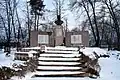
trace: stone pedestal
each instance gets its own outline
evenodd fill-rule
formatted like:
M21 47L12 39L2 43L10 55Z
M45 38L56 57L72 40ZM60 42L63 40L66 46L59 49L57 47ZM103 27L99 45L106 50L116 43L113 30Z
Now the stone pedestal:
M63 41L64 37L63 32L63 27L62 26L58 26L58 24L55 28L54 32L55 36L54 34L55 38L54 36L55 40L54 44L55 42L55 46L58 46L63 45Z

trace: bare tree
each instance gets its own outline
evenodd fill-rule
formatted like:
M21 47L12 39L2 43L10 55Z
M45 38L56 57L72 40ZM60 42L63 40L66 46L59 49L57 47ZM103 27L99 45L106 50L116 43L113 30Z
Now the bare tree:
M16 6L20 3L19 2L15 0L3 0L1 1L0 2L0 6L1 10L0 11L2 14L0 14L0 18L4 29L5 35L6 33L6 37L7 43L4 45L8 48L5 49L8 49L8 53L9 52L11 44L11 41L16 42L16 41L18 37L18 41L19 43L19 39L21 35L22 39L23 37L22 30L20 20L20 16L18 14L18 10L17 12L18 6ZM17 35L17 28L18 30L18 34L21 34L20 36L19 35Z
M97 1L95 0L81 0L77 1L78 0L75 1L71 4L70 4L74 11L74 9L78 9L77 11L79 11L79 9L77 8L84 8L85 11L87 15L89 21L89 25L90 24L93 35L95 42L95 46L99 46L100 40L99 32L96 18L96 5L95 5ZM92 23L92 19L90 14L90 10L89 10L91 7L92 11L93 19L94 23ZM79 14L78 13L78 15L79 15ZM95 27L94 28L94 26L95 26Z
M120 43L119 45L120 41L120 35L119 25L118 21L119 23L116 12L115 13L115 9L116 11L115 6L118 6L119 5L119 1L116 5L114 5L113 0L103 0L103 2L107 7L109 11L109 15L110 14L114 24L113 28L115 29L117 36L117 48L120 49Z
M34 16L34 30L38 30L39 19L40 18L38 17L43 15L45 5L44 5L42 0L30 0L31 12Z

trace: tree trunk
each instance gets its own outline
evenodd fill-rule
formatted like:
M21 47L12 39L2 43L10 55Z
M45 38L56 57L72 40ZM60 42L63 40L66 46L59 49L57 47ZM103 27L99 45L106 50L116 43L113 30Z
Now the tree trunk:
M8 49L8 51L6 52L10 53L10 42L11 38L10 40L11 36L10 37L11 33L10 27L11 28L10 22L11 22L9 9L9 5L7 4L10 4L10 0L9 1L5 0L6 8L7 16L7 20L8 32L7 45L6 46Z
M39 22L39 15L37 15L37 30L38 32Z
M17 46L17 52L19 50L20 46L20 32L21 26L20 21L18 16L17 7L16 10L16 15L18 22L19 27L18 30L18 35L17 39L18 37Z
M119 29L118 20L117 20L115 12L114 12L112 4L110 0L109 1L109 5L105 0L105 3L110 13L110 14L112 17L114 24L114 28L116 32L117 36L117 48L120 49L120 34Z
M83 6L87 14L88 19L92 30L93 36L96 44L97 41L95 33L94 28L92 24L92 22L88 11L85 5L84 1L81 2L83 2Z
M28 5L27 3L27 14L28 24L27 22L28 30L28 34L29 38L28 36L28 42L27 46L30 46L30 35L31 31L30 22L29 10Z

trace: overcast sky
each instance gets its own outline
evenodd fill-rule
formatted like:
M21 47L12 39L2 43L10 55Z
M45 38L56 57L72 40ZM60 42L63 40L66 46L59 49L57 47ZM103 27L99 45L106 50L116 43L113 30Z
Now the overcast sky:
M80 22L76 22L75 18L76 19L74 12L69 11L71 10L67 10L62 13L65 13L61 15L65 17L63 18L67 18L68 20L68 27L70 30L75 27L79 27L77 26L81 23ZM44 2L45 6L46 4L45 9L51 10L55 9L54 4L53 6L54 0L44 0ZM66 9L70 8L68 7L69 1L69 0L65 0L64 8ZM25 2L26 0L22 0L20 1ZM54 15L48 15L51 16L56 16ZM22 3L20 4L24 6ZM83 20L78 20L81 21ZM30 0L27 0L28 1ZM47 12L47 14L48 14L48 13ZM55 14L55 13L54 12L54 14ZM51 19L52 19L52 18L51 17Z
M65 14L65 18L69 19L68 20L68 28L71 29L76 26L77 26L76 22L75 21L75 17L71 11L69 10L67 10L62 13L65 13L61 15L64 16ZM54 5L53 4L54 0L44 0L44 4L46 5L45 8L51 10L55 9ZM69 0L65 0L65 3L64 8L67 9L68 9Z

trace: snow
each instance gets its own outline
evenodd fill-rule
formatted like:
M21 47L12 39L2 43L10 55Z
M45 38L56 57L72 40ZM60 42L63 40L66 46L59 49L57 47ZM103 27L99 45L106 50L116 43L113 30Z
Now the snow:
M32 50L28 52L28 56L31 57L33 57L34 52L35 53L39 53L37 52Z
M85 47L85 49L79 49L84 53L92 58L94 57L93 53L94 51L99 55L108 54L111 56L108 58L100 58L99 61L100 67L101 65L100 77L96 78L98 79L93 79L86 77L83 78L79 77L31 77L36 73L27 73L24 78L23 76L21 79L19 77L15 76L10 79L13 80L120 80L120 69L119 71L120 65L120 59L119 61L120 55L120 51L108 51L104 49L91 47ZM5 57L5 55L3 51L4 50L0 51L0 66L5 66L12 67L12 64L15 63L22 63L22 61L18 61L14 60L16 61L13 60L14 56L11 55L10 57ZM62 56L66 56L66 57L70 56L74 57L75 56L71 54L67 55L69 54L58 54L57 55ZM47 65L52 64L54 65L56 62L48 63L44 62L41 61L41 65L42 63ZM74 63L71 62L67 63L68 64L72 65L73 64L77 64L79 63ZM46 54L42 55L42 54L40 55L45 56L50 55L48 54ZM52 56L54 56L57 54L50 54ZM67 64L66 63L66 62L65 61L63 65ZM62 64L59 62L57 62L59 64ZM41 72L40 74L42 74Z
M49 58L44 57L40 57L39 60L55 60L68 61L75 61L81 59L79 58L51 58L47 57Z
M67 65L65 64L70 65L77 65L81 63L75 62L48 62L50 63L47 62L39 61L39 64L43 65L41 64L48 65Z
M47 56L45 57L49 56L53 56L53 57L57 55L57 56L62 57L78 57L82 54L51 54L48 53L44 54L40 54L40 56Z
M28 52L25 52L21 51L23 52L20 51L15 53L18 54L28 54Z
M63 75L68 74L78 74L83 73L85 72L73 71L75 72L69 71L57 71L59 72L51 71L47 72L46 70L46 72L42 71L34 73L36 74L43 75L54 75L57 74L58 75L65 74Z
M12 78L9 80L30 80L32 78L30 77L34 75L34 71L33 73L30 72L26 74L25 77L21 77L21 78L17 76L10 77Z
M34 53L39 53L36 51L32 50L28 52L31 53L33 54Z
M101 78L97 80L119 80L120 78L120 69L119 71L120 64L120 60L119 60L112 56L111 58L101 58L99 61L101 68L100 77Z
M28 48L23 48L21 49L28 50L34 50L32 49L36 50L34 49L38 50L41 48L39 47L26 47Z
M120 52L118 51L108 51L104 49L96 48L90 48L88 47L84 49L80 49L86 54L84 55L92 56L90 55L95 56L93 54L94 50L98 55L102 54L100 55L106 54L110 54L110 58L100 58L99 61L100 67L101 65L100 77L99 77L96 79L92 79L87 77L83 78L79 77L48 77L34 78L29 79L32 80L119 80L120 78L120 70L119 69L120 65L120 61L118 58L117 60L117 55L120 54Z
M54 49L61 50L59 49L64 50L70 50L77 51L78 49L79 48L71 47L59 46L55 46L57 47L46 47L46 49Z
M102 55L107 54L107 51L103 49L95 47L84 47L86 48L82 48L79 50L83 52L83 53L91 58L95 58L95 54L94 56L93 52L96 52L98 56Z
M58 51L61 53L71 53L69 54L74 53L76 54L80 52L78 51L60 51L61 50L55 51L53 51L49 50L51 51L46 50L45 52L57 53Z
M66 77L68 78L64 77L60 78L62 77L42 77L40 78L33 78L29 80L96 80L94 79L84 78L78 77L74 77L76 78L72 77Z
M115 57L120 60L120 51L108 51L109 52L106 54L112 55L110 56Z
M14 49L13 48L9 57L6 57L5 53L3 52L5 51L0 51L0 65L1 67L4 66L8 67L13 68L12 65L15 64L13 63L20 64L24 63L24 61L14 60L14 53L17 51Z
M101 58L99 59L99 63L101 66L101 68L100 77L99 77L96 79L94 79L86 77L83 78L79 77L36 77L28 79L30 80L120 80L120 69L119 71L120 64L120 60L116 59L116 57L114 56L109 57L111 58ZM115 52L117 51L114 52L114 51L111 52L116 54Z
M114 51L108 51L107 54L112 55L120 55L120 51L112 50Z
M49 52L56 53L59 51L61 53L79 53L78 48L70 47L61 46L57 46L55 47L45 47L45 52Z
M18 54L16 53L23 54L28 54L39 53L36 51L32 50L28 52L21 51L23 52L20 51L14 53Z
M31 59L33 56L32 52L31 54L28 54L28 55Z
M22 51L16 52L14 53L16 54L28 54L29 57L33 57L33 54L37 54L39 52L32 50L28 51L30 52L23 52L25 51L20 52Z
M38 66L38 69L42 69L51 70L64 70L62 69L68 70L66 69L70 70L71 69L72 70L77 69L81 69L81 67L71 67L61 66L57 67L59 66Z

